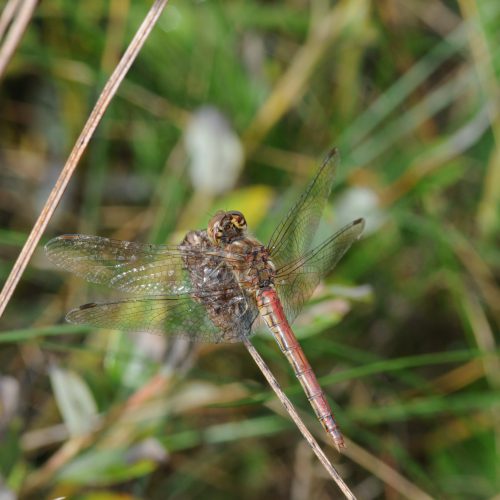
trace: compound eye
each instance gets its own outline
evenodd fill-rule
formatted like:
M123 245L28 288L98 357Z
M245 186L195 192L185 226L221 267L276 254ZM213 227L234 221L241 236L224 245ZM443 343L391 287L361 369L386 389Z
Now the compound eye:
M232 223L235 227L239 229L243 229L247 227L246 221L244 216L241 212L237 211L232 211L231 216Z

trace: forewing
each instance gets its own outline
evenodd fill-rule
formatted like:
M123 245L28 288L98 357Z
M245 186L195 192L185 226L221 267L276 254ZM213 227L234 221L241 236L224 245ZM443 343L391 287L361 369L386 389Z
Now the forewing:
M274 263L279 267L297 259L309 250L333 184L334 177L339 160L339 154L337 149L333 149L325 159L318 172L296 204L278 226L271 237L268 246Z
M364 219L358 219L345 227L315 248L311 250L301 257L277 269L275 281L278 294L283 305L288 321L292 322L310 297L322 278L330 272L350 247L360 236L364 227Z
M231 322L225 322L225 312L221 310L218 327L207 314L207 309L205 304L190 298L149 297L149 298L134 299L98 304L94 303L86 304L70 311L65 318L72 323L91 325L96 327L138 332L147 332L177 337L183 337L193 341L202 342L229 343L241 341L242 336L249 336L257 312L247 308L239 318L233 317ZM212 317L216 319L214 310L211 310Z
M124 291L148 296L155 295L176 295L189 293L193 290L191 280L186 270L185 260L187 256L193 264L206 258L206 252L193 248L185 248L178 246L157 245L116 240L96 236L76 234L78 235L63 235L50 240L45 247L48 258L56 265L81 277L90 282L102 284ZM223 252L212 252L210 261L216 264L224 259ZM218 285L212 280L212 286Z

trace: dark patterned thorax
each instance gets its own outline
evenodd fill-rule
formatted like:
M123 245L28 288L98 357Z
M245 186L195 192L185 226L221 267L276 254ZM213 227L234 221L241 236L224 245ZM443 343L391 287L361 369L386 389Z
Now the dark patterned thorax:
M237 278L231 267L221 256L217 255L218 248L213 245L208 237L207 232L203 231L190 231L185 237L180 246L185 249L191 247L194 251L192 255L185 253L182 257L193 286L193 299L205 307L207 314L214 325L221 330L221 341L225 342L235 340L235 337L248 336L258 311L253 301L249 301L247 295L239 285Z

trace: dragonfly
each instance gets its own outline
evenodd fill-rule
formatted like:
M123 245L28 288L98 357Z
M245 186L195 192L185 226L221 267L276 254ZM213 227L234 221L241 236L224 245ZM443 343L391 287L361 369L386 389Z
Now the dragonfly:
M162 245L116 240L92 235L74 234L61 235L49 241L45 248L48 258L56 265L93 283L103 284L129 294L129 298L106 303L88 303L70 311L66 317L68 322L127 331L143 331L181 337L198 342L237 342L250 337L256 330L259 316L267 326L292 367L318 419L339 450L345 447L344 439L325 395L290 325L308 300L319 283L334 267L363 231L365 221L359 217L313 248L312 242L330 193L339 161L339 151L335 148L327 155L317 173L302 195L275 229L266 246L249 233L244 215L238 211L219 211L210 220L206 230L189 231L179 245Z

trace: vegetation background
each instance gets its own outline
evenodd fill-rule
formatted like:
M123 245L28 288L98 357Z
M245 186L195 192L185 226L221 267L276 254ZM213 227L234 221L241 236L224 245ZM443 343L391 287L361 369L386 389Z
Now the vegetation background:
M500 119L499 115L500 3L496 0L404 0L171 1L111 105L45 234L46 239L64 232L81 232L141 241L178 242L186 230L205 226L210 215L221 208L242 210L257 234L267 235L313 174L324 152L335 144L344 157L320 237L358 216L367 217L368 229L307 306L294 327L350 441L345 458L328 449L345 481L359 498L500 498L500 367L497 344L500 321ZM112 295L53 268L39 249L0 322L0 490L2 498L154 499L173 498L337 498L341 496L284 413L243 346L192 346L147 334L127 335L64 324L64 313L74 305ZM105 81L147 11L150 1L82 2L56 0L40 3L0 83L0 275L4 281ZM270 336L261 335L254 342L319 440L324 437L290 368Z

